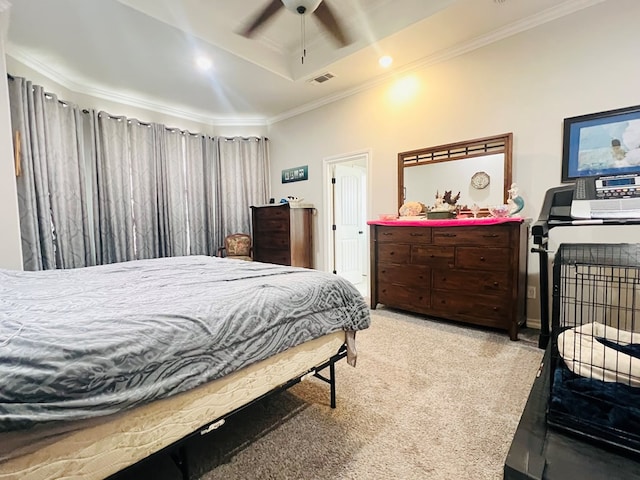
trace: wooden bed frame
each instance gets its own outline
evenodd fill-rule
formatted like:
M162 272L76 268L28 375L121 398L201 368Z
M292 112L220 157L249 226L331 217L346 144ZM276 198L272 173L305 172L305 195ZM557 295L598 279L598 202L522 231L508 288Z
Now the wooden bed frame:
M281 391L311 376L319 378L331 386L331 407L335 409L335 363L347 355L347 335L340 331L309 341L194 389L174 396L137 407L127 412L106 417L104 421L39 442L34 445L36 449L0 463L0 479L44 480L54 478L60 480L80 479L85 480L104 479L154 454L167 453L175 460L186 480L190 476L183 446L186 439L194 435L204 435L220 427L226 418L265 396ZM329 367L328 378L319 372ZM4 439L0 433L0 443Z

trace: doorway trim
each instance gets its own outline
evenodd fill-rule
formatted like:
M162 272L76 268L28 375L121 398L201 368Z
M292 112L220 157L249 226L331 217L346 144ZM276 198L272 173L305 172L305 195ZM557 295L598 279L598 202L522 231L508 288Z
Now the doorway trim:
M331 272L334 270L335 252L333 241L334 237L332 226L334 207L334 200L331 181L332 175L332 169L335 165L342 164L347 164L357 160L362 161L364 158L364 164L366 179L366 183L365 201L363 205L364 210L363 215L365 219L370 218L369 213L371 210L371 194L370 196L372 178L371 171L371 150L367 149L323 158L323 210L324 214L322 220L325 232L324 239L324 250L326 253L324 260L324 265L325 271ZM369 250L369 231L365 229L365 243L367 251ZM369 255L364 252L366 261L365 270L369 272Z

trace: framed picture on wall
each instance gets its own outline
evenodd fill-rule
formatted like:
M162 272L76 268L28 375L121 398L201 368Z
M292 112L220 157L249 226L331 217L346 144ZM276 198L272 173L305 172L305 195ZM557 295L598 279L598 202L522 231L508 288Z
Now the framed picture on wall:
M640 173L640 105L573 117L564 119L563 134L562 182L571 182L580 177L595 176L613 176Z
M282 175L281 177L282 183L287 183L308 180L308 166L303 166L282 170Z

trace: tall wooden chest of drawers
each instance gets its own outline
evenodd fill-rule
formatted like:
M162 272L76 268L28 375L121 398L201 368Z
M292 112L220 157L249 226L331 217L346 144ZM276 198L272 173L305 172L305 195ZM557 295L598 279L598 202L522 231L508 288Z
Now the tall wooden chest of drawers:
M375 309L378 303L397 308L441 318L507 330L512 341L517 339L518 329L526 320L526 288L528 233L528 222L511 221L498 224L466 226L399 226L380 225L370 222L371 254L371 308Z
M313 253L312 240L312 207L291 207L288 203L264 206L252 206L253 258L255 261L311 268L313 263L312 258Z

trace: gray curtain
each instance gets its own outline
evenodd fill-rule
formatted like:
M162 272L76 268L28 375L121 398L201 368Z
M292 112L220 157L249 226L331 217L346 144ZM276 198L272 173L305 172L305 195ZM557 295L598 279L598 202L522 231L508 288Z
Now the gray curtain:
M82 111L20 78L10 80L10 99L13 127L21 132L22 172L17 178L25 270L68 268L155 257L199 254L214 255L228 233L251 232L249 206L265 203L269 195L268 145L266 138L214 138L95 111Z
M95 196L97 205L95 225L99 263L104 264L131 260L135 259L135 235L133 219L132 194L133 188L128 121L123 117L115 117L100 111L96 119L96 161L97 182Z
M269 170L268 139L262 138L250 137L216 138L218 154L217 164L218 176L224 180L219 183L218 194L218 210L221 220L219 227L222 237L232 233L251 233L251 226L250 205L264 205L268 200L270 194L269 183Z
M83 147L84 135L81 113L76 106L59 101L55 95L46 94L41 87L18 77L10 78L9 85L12 124L14 131L20 131L20 170L17 180L24 269L32 270L75 267L95 264L94 252L91 243L91 231L89 220L88 188Z
M214 255L217 248L212 240L215 236L214 212L216 183L213 177L215 151L206 147L207 137L175 129L167 129L159 126L158 135L160 139L161 203L164 207L161 214L162 228L162 245L163 253L168 256L195 254Z
M156 125L159 142L160 186L161 219L161 235L162 239L161 250L163 256L172 256L187 255L189 251L188 218L186 195L186 174L185 176L183 133L178 130L165 128L160 125Z
M214 173L214 160L206 148L207 139L202 135L184 134L185 149L186 195L188 219L190 254L215 255L217 247L212 241L214 235L214 192L216 183L213 177Z
M160 172L158 166L158 153L156 129L154 125L140 122L136 120L129 120L128 125L128 136L131 167L131 179L132 189L131 194L134 231L134 246L137 259L158 258L160 254L159 202L158 184L160 179Z

